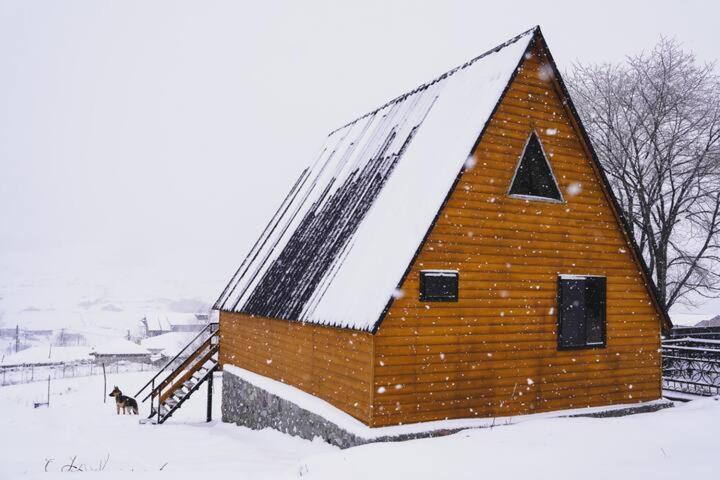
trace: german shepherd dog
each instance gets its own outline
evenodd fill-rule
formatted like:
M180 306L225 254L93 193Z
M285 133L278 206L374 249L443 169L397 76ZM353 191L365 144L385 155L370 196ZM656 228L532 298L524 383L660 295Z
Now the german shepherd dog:
M123 395L120 389L116 385L113 390L109 395L111 397L115 397L117 409L117 414L120 415L120 410L122 409L123 414L127 414L126 410L133 414L138 414L138 406L136 400L130 397Z

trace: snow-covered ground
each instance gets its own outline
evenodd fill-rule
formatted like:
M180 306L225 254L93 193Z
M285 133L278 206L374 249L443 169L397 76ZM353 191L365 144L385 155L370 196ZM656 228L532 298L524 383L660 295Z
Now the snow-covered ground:
M666 479L695 478L718 478L716 433L720 427L720 401L715 398L700 400L657 412L617 418L566 418L544 419L488 429L467 430L451 436L398 443L390 445L372 444L342 451L327 453L304 460L300 468L304 478L315 479L415 478L428 479L434 478L471 479L485 478L540 479L622 479L641 478Z
M598 479L651 478L656 479L711 478L716 474L716 432L720 431L720 401L716 398L699 400L654 413L617 418L540 418L513 425L463 431L452 436L395 443L372 444L342 451L319 441L307 441L271 430L255 431L219 422L205 423L204 387L163 426L138 424L138 416L116 416L112 398L104 404L102 376L53 381L50 407L33 408L33 402L45 400L46 384L42 382L0 388L0 479L29 478L54 478L75 457L75 463L90 471L105 461L104 471L87 473L84 478L116 479L165 477L180 480L210 475L215 480L252 478L369 479L393 478L507 478ZM116 384L131 395L149 378L147 373L109 375L109 388ZM219 414L220 382L216 382L215 413Z
M0 479L48 477L45 468L59 476L61 469L76 457L75 465L84 465L85 470L91 471L107 460L104 471L84 476L108 479L123 478L156 478L162 469L162 476L176 480L188 478L196 480L203 475L213 475L212 479L276 478L296 469L301 459L309 455L338 450L320 441L311 442L270 430L256 431L219 422L205 423L205 391L203 387L164 425L141 425L138 421L148 410L142 404L140 416L116 415L114 401L111 397L103 404L103 380L101 376L54 381L51 385L50 407L34 408L33 402L45 400L47 389L45 382L0 387ZM133 395L150 377L148 373L109 375L107 387L119 386L125 394ZM219 415L221 381L216 384L214 413Z

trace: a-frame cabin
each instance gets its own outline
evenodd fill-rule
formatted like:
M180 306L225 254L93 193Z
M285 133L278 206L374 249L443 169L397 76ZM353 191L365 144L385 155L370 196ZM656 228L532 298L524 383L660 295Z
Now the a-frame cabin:
M215 305L220 312L220 363L225 365L223 419L252 425L241 417L261 415L232 380L241 372L253 372L268 381L282 382L322 399L371 428L437 420L511 416L545 411L646 402L661 398L660 333L670 322L657 300L652 281L632 239L539 28L534 28L332 132L316 161L304 171ZM268 424L291 431L292 419L274 419Z

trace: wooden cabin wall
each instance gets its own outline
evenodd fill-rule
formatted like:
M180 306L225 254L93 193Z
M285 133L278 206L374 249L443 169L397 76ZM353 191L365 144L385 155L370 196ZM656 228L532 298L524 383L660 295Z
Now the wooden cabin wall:
M639 402L660 398L660 319L645 286L641 272L615 216L583 142L574 129L568 109L563 105L542 52L536 50L523 66L494 115L474 154L475 165L462 175L402 285L404 297L394 301L375 337L375 361L373 426L453 418L505 416L569 408ZM607 276L607 347L557 351L557 274L587 274ZM506 194L524 145L533 127L540 137L566 202L561 204L509 198ZM419 301L419 271L423 269L459 269L459 301L455 303L423 303ZM582 186L575 196L567 187L576 182Z
M323 399L367 424L370 422L372 397L372 336L367 333L283 320L265 318L236 313L220 312L220 364L231 364L291 385Z

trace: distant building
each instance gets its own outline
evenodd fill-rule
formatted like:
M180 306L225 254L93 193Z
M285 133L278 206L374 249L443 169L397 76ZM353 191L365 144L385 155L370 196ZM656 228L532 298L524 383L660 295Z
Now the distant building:
M155 358L159 357L169 359L179 354L193 339L196 336L194 332L169 332L147 338L141 341L141 346L149 351ZM192 348L187 348L185 356L189 355L195 350Z
M0 366L4 367L23 366L34 365L32 366L55 365L85 363L94 360L90 355L91 348L83 346L53 346L49 344L43 344L30 347L13 354L4 356L0 362Z
M109 364L121 361L128 361L146 363L151 362L151 352L145 348L130 341L123 339L115 339L94 348L90 355L95 359L96 363L102 363Z
M143 319L142 323L145 329L146 337L152 337L171 332L198 332L206 326L210 318L208 313L162 313L147 314Z

